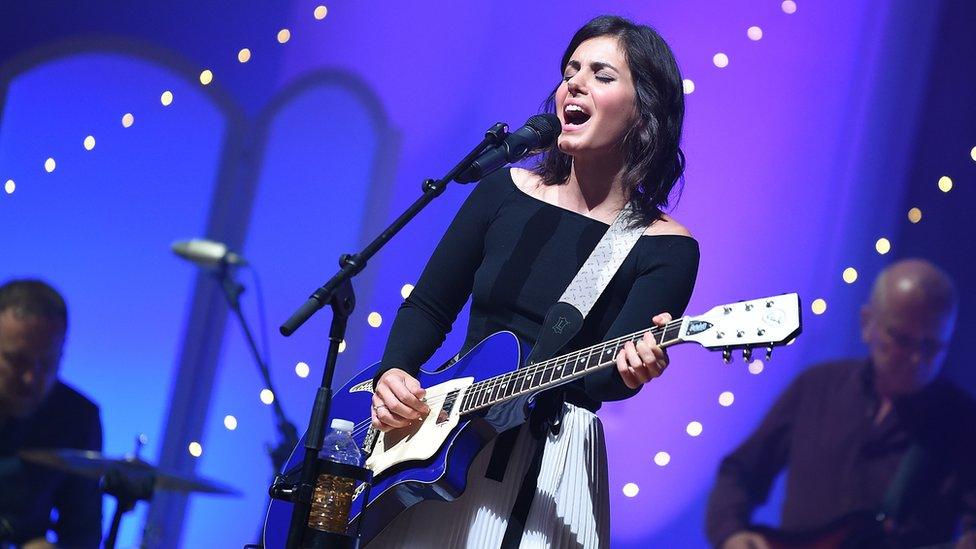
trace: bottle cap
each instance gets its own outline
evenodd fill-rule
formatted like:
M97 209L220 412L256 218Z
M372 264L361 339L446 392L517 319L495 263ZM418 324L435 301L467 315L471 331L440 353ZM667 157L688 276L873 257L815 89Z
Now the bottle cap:
M353 422L348 420L342 419L337 418L332 420L330 427L337 430L347 432L352 432L355 426Z

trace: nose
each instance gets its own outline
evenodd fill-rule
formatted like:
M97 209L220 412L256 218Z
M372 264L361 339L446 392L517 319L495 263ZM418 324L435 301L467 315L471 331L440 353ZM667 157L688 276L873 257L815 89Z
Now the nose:
M20 377L21 379L21 383L25 386L30 387L38 383L42 378L44 365L39 361L24 369Z
M580 73L573 76L567 81L568 89L569 93L574 96L581 94L585 94L586 92L585 88L582 86L580 78Z
M30 386L34 383L37 378L37 369L32 367L24 370L21 376L21 380L22 384L26 386Z

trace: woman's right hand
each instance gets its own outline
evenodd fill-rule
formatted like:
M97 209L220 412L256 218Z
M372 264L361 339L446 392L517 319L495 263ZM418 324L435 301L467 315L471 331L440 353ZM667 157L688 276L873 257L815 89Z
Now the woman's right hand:
M405 371L396 368L392 368L384 373L377 382L372 399L372 407L371 418L372 426L383 431L405 427L427 415L431 409L422 401L426 393L417 380Z

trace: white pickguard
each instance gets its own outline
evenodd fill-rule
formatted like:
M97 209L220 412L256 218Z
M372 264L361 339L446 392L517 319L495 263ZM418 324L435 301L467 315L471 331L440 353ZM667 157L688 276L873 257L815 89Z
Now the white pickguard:
M407 461L428 459L436 453L459 421L461 401L465 393L464 389L473 383L474 377L452 379L447 382L427 388L425 400L430 408L430 412L423 421L401 429L393 430L380 434L370 456L365 463L366 467L372 471L374 475L378 475L390 467ZM449 392L460 389L452 411L439 421L445 397Z

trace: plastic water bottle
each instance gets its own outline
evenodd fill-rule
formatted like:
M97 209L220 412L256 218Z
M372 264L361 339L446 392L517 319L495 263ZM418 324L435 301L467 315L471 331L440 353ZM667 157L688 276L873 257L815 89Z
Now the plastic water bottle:
M353 479L322 473L318 477L313 494L308 526L317 530L340 534L346 533L352 499L355 488ZM342 419L333 419L330 425L330 430L324 439L319 457L329 461L360 467L361 453L352 436L354 426L353 422Z

